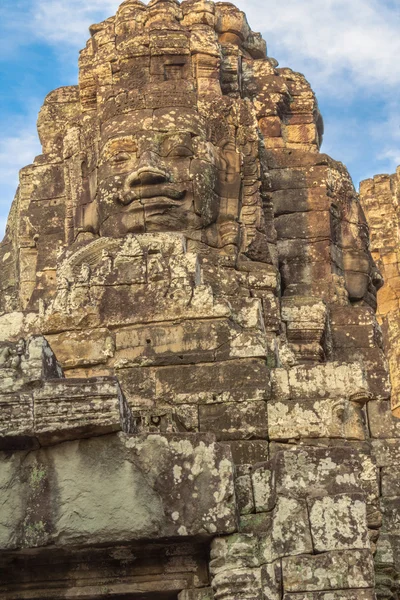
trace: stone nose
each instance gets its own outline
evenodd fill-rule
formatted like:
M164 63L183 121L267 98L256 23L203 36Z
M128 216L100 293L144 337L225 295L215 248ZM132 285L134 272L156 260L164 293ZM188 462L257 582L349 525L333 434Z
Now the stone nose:
M137 186L165 183L170 181L170 176L168 173L159 156L153 152L147 151L142 154L139 161L138 168L129 175L126 182L127 187L131 188Z

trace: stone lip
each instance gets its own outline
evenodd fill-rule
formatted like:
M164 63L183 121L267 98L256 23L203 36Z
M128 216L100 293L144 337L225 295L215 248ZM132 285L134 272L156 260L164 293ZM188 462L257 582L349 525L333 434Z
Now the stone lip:
M196 434L172 435L130 435L121 433L64 443L30 452L17 452L0 460L0 487L3 499L2 520L0 527L0 549L4 551L51 546L64 547L115 544L141 540L207 537L232 533L237 529L233 480L234 469L229 449L217 443L212 435Z

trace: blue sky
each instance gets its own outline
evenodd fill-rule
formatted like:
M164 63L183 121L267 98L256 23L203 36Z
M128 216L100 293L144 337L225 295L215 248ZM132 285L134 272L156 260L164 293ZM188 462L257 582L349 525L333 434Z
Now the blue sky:
M268 44L268 54L276 58L282 66L288 66L305 74L316 92L325 123L325 137L322 150L348 166L356 186L360 180L378 173L393 172L400 161L400 6L397 0L289 0L279 3L274 0L236 0L235 4L246 12L251 27L262 32ZM31 162L40 149L35 126L37 115L45 95L54 88L77 83L77 53L85 44L89 25L115 13L119 0L1 0L0 13L0 237L18 181L18 169Z

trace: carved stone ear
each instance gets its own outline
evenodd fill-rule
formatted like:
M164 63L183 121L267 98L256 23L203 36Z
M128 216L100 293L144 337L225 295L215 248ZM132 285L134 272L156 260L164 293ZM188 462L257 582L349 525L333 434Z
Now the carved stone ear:
M345 283L349 296L350 300L355 301L362 300L367 292L370 279L369 271L371 267L369 258L365 251L355 249L345 248L343 251L343 264L345 276Z
M233 141L226 141L222 147L222 152L223 158L226 164L226 168L227 180L229 181L232 175L236 175L240 174L241 170L241 159L240 154L237 150L236 145Z
M80 207L80 223L77 228L76 233L76 237L79 233L86 232L96 235L99 233L100 224L99 221L99 215L98 211L97 202L94 201Z
M91 149L86 153L81 152L77 157L77 160L72 163L72 167L75 176L71 179L72 195L76 203L74 210L74 214L73 225L70 232L71 241L74 240L84 232L94 235L99 234L99 218L96 200L97 188L97 154Z
M225 140L220 145L220 165L218 165L220 170L219 185L219 195L229 201L226 206L230 205L229 216L234 219L238 218L241 182L241 155L237 151L235 143L231 140Z
M219 245L221 248L238 247L240 235L239 213L241 188L241 162L240 155L237 151L235 142L229 138L224 138L218 145L220 149L219 162L218 194L221 199L220 210L218 220L218 229Z

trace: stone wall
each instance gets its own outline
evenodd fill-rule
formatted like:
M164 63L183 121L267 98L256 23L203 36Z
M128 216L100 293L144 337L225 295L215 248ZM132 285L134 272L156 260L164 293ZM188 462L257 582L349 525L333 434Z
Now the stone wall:
M359 198L344 166L319 152L324 127L315 96L305 78L267 57L265 41L251 30L243 13L230 4L198 0L151 0L147 6L136 0L126 0L111 19L91 27L91 38L81 54L79 86L58 89L46 98L38 123L44 153L21 172L21 182L0 249L3 272L0 284L0 485L3 501L0 510L0 593L5 600L63 599L114 600L319 600L399 598L400 498L399 448L400 422L391 414L391 390L382 330L375 316L376 294L383 282L369 249L369 232Z

